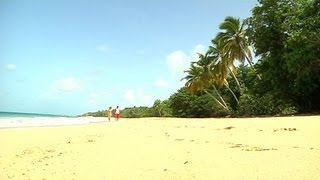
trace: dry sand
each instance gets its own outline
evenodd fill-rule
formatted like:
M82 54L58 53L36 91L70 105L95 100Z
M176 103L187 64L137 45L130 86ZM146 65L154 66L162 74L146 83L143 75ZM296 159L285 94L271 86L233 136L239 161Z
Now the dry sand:
M320 179L320 116L301 116L299 117L257 118L239 119L189 119L167 118L123 119L118 122L111 122L69 126L14 129L0 129L0 179L44 179L48 180L65 179L69 180L74 179L246 179Z

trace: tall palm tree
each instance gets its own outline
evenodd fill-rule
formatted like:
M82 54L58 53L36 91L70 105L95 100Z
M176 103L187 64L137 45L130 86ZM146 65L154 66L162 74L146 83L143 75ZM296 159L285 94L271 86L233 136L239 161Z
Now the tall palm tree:
M244 64L246 60L250 66L255 70L253 66L251 50L250 51L248 40L246 34L245 36L246 31L244 23L241 23L239 18L231 17L229 16L225 18L224 22L221 23L219 27L219 28L224 31L218 33L218 34L215 39L217 41L221 44L221 49L224 53L224 54L231 63L234 64L234 61L237 60ZM260 75L256 74L258 78L261 79Z
M219 27L219 28L224 31L218 33L217 37L216 35L216 40L220 42L222 46L222 49L226 55L227 56L233 61L238 59L243 64L246 60L251 66L253 65L251 52L249 48L247 37L245 36L245 32L244 23L241 23L239 18L231 17L229 16L225 18L224 22L221 23Z

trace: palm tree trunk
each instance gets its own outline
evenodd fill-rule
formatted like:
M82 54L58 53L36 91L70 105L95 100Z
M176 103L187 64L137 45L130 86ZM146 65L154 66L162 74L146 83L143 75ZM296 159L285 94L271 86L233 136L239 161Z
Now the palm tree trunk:
M252 62L251 61L248 57L246 53L244 53L245 57L247 61L250 65L252 68L254 72L260 81L262 79L260 75L258 74L257 73L254 67Z
M214 84L213 86L215 91L218 96L224 105L226 108L227 106L228 111L229 110L227 105L222 97L216 88Z
M230 88L229 86L225 84L225 85L230 92L233 96L237 103L238 104L239 104L239 100L238 99L234 93ZM241 90L240 89L240 91L241 91Z
M224 108L224 109L229 110L228 107L225 106L215 97L206 90L203 91L206 93L215 100L218 104Z
M233 71L229 68L231 67L228 67L229 71L231 72L232 76L234 79L235 80L240 92L240 94L242 94L241 91L241 87L239 82Z

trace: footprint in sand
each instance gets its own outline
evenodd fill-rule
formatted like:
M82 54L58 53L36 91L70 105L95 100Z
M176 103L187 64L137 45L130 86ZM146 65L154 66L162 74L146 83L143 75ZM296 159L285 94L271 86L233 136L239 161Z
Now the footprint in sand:
M279 129L273 129L273 132L282 131L297 131L297 129L295 128L281 128Z
M170 136L166 131L165 135L166 137L170 137Z
M230 130L236 127L230 126L228 127L223 128L226 130Z
M88 142L94 142L96 141L92 139L88 139L87 143Z
M235 144L232 146L228 148L235 148L246 147L244 145L240 144Z
M248 147L250 148L245 148L241 150L248 151L265 151L276 150L278 150L274 148L268 149L270 148L255 147Z
M233 146L228 147L231 148L242 148L242 151L263 151L278 150L275 148L264 148L256 146L251 146L251 147L247 145L239 144L233 144Z

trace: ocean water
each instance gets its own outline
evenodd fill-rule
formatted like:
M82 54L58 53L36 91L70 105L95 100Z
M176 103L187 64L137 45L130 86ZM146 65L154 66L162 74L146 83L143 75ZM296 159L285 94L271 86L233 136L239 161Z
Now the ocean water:
M0 128L12 128L31 127L52 126L70 125L83 124L93 123L106 121L106 118L81 117L63 116L58 115L42 114L28 113L6 112L0 112Z

